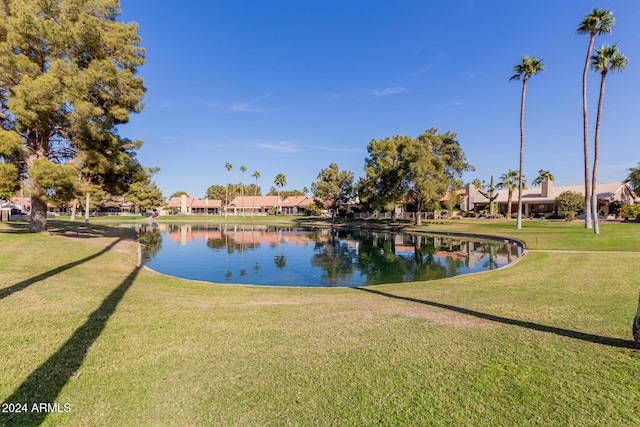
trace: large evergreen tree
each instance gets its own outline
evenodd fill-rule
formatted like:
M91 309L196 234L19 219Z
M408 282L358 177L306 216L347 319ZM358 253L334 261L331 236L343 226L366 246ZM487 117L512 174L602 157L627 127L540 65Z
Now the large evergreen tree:
M311 189L313 193L331 212L332 222L334 221L341 204L346 202L354 196L354 176L352 172L344 170L340 171L336 163L331 163L329 167L321 170L317 177L318 181L313 183Z
M439 135L436 128L431 128L423 133L416 139L411 141L401 152L401 156L404 160L405 166L407 186L410 195L416 205L416 216L415 221L416 225L421 225L421 214L426 206L438 206L440 201L447 191L455 190L463 186L461 179L463 171L475 170L466 160L464 152L456 139L457 134L449 132Z
M369 155L365 160L364 169L366 176L358 181L357 188L358 196L362 205L368 210L376 211L380 210L392 213L392 221L395 221L395 209L396 203L405 201L407 190L404 178L404 165L400 155L401 148L412 138L410 137L397 135L392 138L376 139L371 140L367 148Z
M426 206L435 206L448 190L459 188L463 185L460 180L463 171L474 169L467 161L454 133L438 134L437 129L433 128L426 131L416 139L405 136L397 136L380 140L372 140L368 147L369 157L365 159L365 167L366 177L358 182L358 194L365 205L374 209L392 210L395 214L395 203L413 201L416 207L416 224L421 225L421 214Z
M136 76L136 70L144 61L144 51L140 46L137 24L119 22L117 18L120 12L118 0L5 0L0 3L0 177L4 187L9 183L16 187L21 179L28 179L31 196L31 231L46 231L46 202L55 198L72 198L67 185L60 186L60 176L67 183L75 175L97 184L128 182L117 178L118 174L131 170L133 151L141 143L122 140L115 127L128 122L130 113L140 111L143 106L141 102L145 89L141 78Z
M165 204L164 196L161 191L157 186L155 182L151 180L152 176L159 171L159 168L147 168L149 169L144 169L136 181L132 183L127 194L125 196L125 201L131 203L142 212L158 209Z

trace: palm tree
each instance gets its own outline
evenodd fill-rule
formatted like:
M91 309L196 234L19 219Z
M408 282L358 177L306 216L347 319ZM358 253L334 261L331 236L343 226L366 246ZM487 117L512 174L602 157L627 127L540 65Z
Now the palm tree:
M523 173L524 139L524 115L526 91L527 83L530 77L544 70L541 60L536 59L535 54L531 57L522 57L522 63L512 67L515 73L509 80L518 80L522 79L523 83L521 99L520 120L520 153L518 186L519 190L518 199L518 211L516 227L517 229L521 229L522 225L522 192L524 188L522 171Z
M227 217L227 209L229 202L229 172L232 168L232 164L229 162L225 162L225 167L227 171L226 180L226 196L225 213L225 217Z
M242 171L241 188L241 197L243 201L243 207L244 207L245 203L244 205L244 173L245 173L247 169L246 166L242 165L240 168L241 173ZM245 215L245 209L243 208L242 215L243 213L243 218Z
M584 66L582 86L583 110L583 140L584 162L585 196L585 228L592 228L591 219L589 214L591 203L589 177L588 137L588 120L587 97L587 77L590 59L592 54L595 36L598 35L609 34L615 21L612 11L594 8L581 22L579 26L576 30L577 34L589 34L590 38Z
M510 169L507 173L505 173L500 176L500 180L497 184L497 187L503 189L507 189L508 193L507 210L506 216L509 221L511 218L513 193L519 181L519 172ZM522 189L526 189L526 185L524 181L524 177L522 177L522 183L523 181Z
M534 181L533 179L532 184L535 186L541 185L543 181L547 180L554 181L554 177L551 173L550 171L541 169L539 172L538 176Z
M280 194L282 187L286 185L286 178L284 174L280 173L278 173L273 183L277 186L278 190L278 202L280 205Z
M630 182L633 187L633 191L637 194L640 190L640 162L638 162L638 166L636 167L629 168L629 172L630 172L625 182Z
M594 150L594 161L592 175L592 189L591 187L593 225L594 233L599 234L596 182L599 152L599 144L602 112L606 78L608 72L622 72L630 60L619 52L617 43L612 46L604 45L599 49L595 49L596 53L592 57L591 68L595 71L601 73L601 80L595 131Z
M257 193L258 185L258 178L262 175L260 175L259 171L255 171L252 175L252 177L254 177L256 181L255 187L254 190L253 204L251 216L253 217L253 215L255 208L255 200Z
M479 178L475 178L472 182L472 183L477 190L483 190L485 186L485 182L480 180Z

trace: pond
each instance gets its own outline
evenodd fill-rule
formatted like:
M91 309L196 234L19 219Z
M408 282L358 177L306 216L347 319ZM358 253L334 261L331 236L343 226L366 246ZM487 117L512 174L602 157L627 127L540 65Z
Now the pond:
M144 265L161 273L188 279L221 283L308 287L327 287L332 286L351 287L438 279L500 268L512 262L522 254L522 246L510 241L465 238L437 235L393 233L360 229L287 227L225 224L187 224L152 223L138 226Z

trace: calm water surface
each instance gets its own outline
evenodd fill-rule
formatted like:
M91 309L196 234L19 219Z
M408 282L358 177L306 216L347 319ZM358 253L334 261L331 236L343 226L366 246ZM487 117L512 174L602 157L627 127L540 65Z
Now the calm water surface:
M157 224L139 225L144 265L162 273L183 278L220 283L314 287L340 286L351 287L390 283L430 280L500 268L518 258L523 250L513 243L490 240L464 240L457 238L419 234L397 234L370 230L261 226L251 225Z

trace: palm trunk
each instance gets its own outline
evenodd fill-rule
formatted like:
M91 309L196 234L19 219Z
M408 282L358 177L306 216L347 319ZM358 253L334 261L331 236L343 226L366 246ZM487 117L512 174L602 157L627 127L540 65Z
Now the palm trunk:
M89 223L89 219L90 201L90 193L87 192L86 194L85 205L85 223Z
M73 221L77 220L76 219L76 213L77 209L78 199L79 198L75 197L72 203L72 207L70 220Z
M31 217L29 227L30 232L47 232L47 206L46 202L39 197L31 194L31 208L30 215Z
M637 311L632 327L632 331L633 337L635 341L636 348L640 348L640 298L639 298Z
M252 208L251 217L253 217L255 209L255 202L257 191L257 178L256 181L256 188L254 190L253 204Z
M527 74L523 78L523 86L521 100L520 125L520 148L519 171L519 181L518 186L519 190L518 199L518 207L516 229L522 229L522 211L523 169L524 145L524 113L525 109L526 87L528 79Z
M588 119L587 96L587 78L589 66L589 62L591 55L595 37L595 32L592 32L590 36L590 40L585 62L583 74L583 139L584 168L585 186L585 228L592 228L591 215L591 200L589 176L589 164L588 141Z
M513 192L509 190L508 195L507 216L507 220L509 220L511 219L512 209L512 200Z
M592 198L592 204L593 228L595 234L599 234L598 211L596 181L598 163L599 153L599 147L600 129L604 95L607 71L605 69L602 73L599 98L595 131L594 150L594 162L592 174L592 186L591 190Z
M227 213L229 198L229 190L228 175L228 171L227 173L226 189L225 206L225 218L227 217Z

